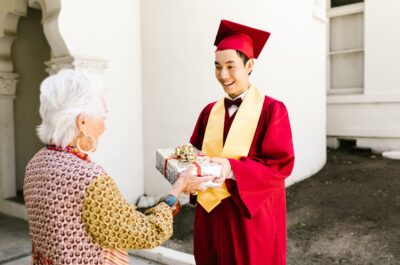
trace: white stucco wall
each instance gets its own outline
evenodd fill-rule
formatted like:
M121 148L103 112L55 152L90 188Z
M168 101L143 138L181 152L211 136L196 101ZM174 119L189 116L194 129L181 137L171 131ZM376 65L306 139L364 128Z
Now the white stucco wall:
M400 19L398 15L400 8L400 2L396 0L389 0L384 2L376 0L365 1L364 27L365 55L365 82L364 93L360 95L328 96L327 119L327 133L329 137L348 138L357 139L357 145L361 147L369 147L378 152L396 149L400 150L400 77L399 73L400 65L400 25ZM381 18L384 13L384 19Z
M326 53L326 28L324 23L313 16L314 5L324 1L285 1L259 0L243 1L235 0L213 1L209 0L199 1L173 0L168 1L158 0L141 0L142 26L142 49L144 112L144 157L145 191L150 194L164 193L170 186L155 169L155 152L156 148L173 147L188 142L199 113L206 104L218 99L224 95L222 89L214 78L214 39L220 20L224 18L270 31L272 34L257 62L250 80L266 94L281 100L287 105L291 119L296 155L296 163L294 171L287 184L293 183L309 176L318 171L324 165L326 158L325 121Z
M126 199L132 203L143 193L143 163L142 124L142 96L140 38L140 14L139 1L133 0L120 0L113 2L102 0L62 0L62 6L59 21L60 32L72 56L101 58L107 61L108 68L104 73L109 90L108 103L109 115L106 121L107 128L99 143L98 149L91 159L97 162L114 178Z
M387 0L383 2L378 0L368 0L365 4L365 80L365 90L366 94L400 95L400 76L399 72L400 66L400 18L398 15L400 8L400 1L396 0ZM384 13L384 19L381 18Z

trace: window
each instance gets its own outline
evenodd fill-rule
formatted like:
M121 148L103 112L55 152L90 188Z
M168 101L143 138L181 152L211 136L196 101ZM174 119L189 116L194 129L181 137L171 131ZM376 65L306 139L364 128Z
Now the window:
M328 13L330 21L329 48L330 74L330 85L328 91L329 94L358 94L363 92L364 82L364 3L354 3L363 1L339 0L332 0L330 9Z
M362 2L364 1L362 0L332 0L331 2L331 6L332 8L335 7L346 5Z

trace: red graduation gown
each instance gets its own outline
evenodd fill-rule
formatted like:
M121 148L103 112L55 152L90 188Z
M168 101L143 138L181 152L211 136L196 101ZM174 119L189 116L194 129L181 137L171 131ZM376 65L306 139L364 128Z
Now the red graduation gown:
M229 159L236 180L226 180L226 184L231 196L225 199L214 209L208 214L199 203L196 208L194 231L194 254L197 265L281 265L286 264L286 199L284 181L286 177L290 175L294 164L294 155L290 125L286 108L283 103L265 96L259 122L247 157L241 157L240 160ZM196 148L201 149L207 122L215 102L206 106L200 115L190 141ZM224 128L224 142L234 119L235 114L230 118L226 110ZM196 197L192 196L190 201L195 203Z

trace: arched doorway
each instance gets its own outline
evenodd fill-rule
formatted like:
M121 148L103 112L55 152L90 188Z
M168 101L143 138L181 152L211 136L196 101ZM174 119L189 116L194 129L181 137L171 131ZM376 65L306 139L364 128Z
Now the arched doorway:
M22 190L25 167L30 158L42 145L37 138L35 128L40 122L38 111L39 103L39 84L48 74L52 74L63 68L84 68L91 71L100 72L106 68L106 61L99 59L72 56L60 32L58 19L61 9L61 0L3 0L0 9L0 212L21 218L26 219L27 215L26 209L22 203L22 196L17 196L17 190Z
M23 203L22 194L23 184L25 168L30 159L42 146L42 144L36 135L36 126L40 124L39 107L39 87L42 80L48 75L45 70L45 62L50 61L50 47L46 39L41 21L42 17L42 11L36 9L28 8L27 16L20 19L17 30L18 34L18 38L14 41L11 53L11 57L14 68L14 73L18 74L19 78L16 90L16 98L14 102L14 117L15 151L16 183L17 195L16 200Z
M38 116L37 107L38 103L39 83L47 74L43 72L45 67L44 62L50 58L50 45L52 59L46 63L47 67L54 68L53 60L69 56L69 52L60 34L58 26L58 18L61 6L59 0L3 0L0 10L0 212L21 218L27 219L26 209L17 195L17 189L22 189L24 167L31 153L38 149L39 143L33 131L38 122ZM16 41L20 36L21 40Z

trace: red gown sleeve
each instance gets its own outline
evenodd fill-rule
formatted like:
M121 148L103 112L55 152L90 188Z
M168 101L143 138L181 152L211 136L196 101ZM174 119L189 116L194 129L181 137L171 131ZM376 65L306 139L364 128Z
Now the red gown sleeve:
M204 138L206 128L209 116L211 112L212 107L214 106L216 102L215 102L208 104L202 111L199 116L196 124L194 130L190 139L190 143L195 147L200 150L202 149L203 138Z
M270 197L275 192L284 189L284 180L291 174L294 164L294 152L292 142L292 136L288 114L285 105L277 101L273 103L269 109L269 115L263 116L269 121L260 121L259 125L264 122L266 125L260 133L259 140L254 142L254 140L248 156L242 156L239 160L229 159L236 181L227 179L226 183L229 191L235 203L239 208L242 214L250 219L257 211Z

